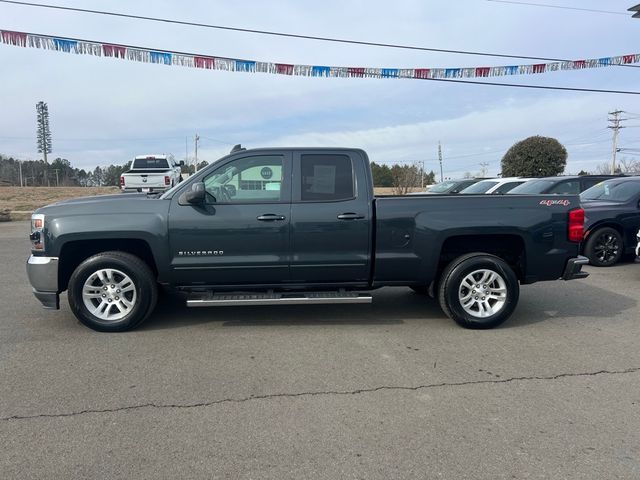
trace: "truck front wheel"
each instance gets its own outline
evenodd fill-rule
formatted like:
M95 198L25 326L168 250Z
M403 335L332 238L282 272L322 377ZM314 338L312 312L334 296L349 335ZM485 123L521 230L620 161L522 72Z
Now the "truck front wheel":
M122 252L112 251L97 254L83 261L74 271L69 281L68 292L69 305L75 316L85 325L95 330L112 332L130 330L143 322L154 309L157 299L157 285L153 273L146 263L134 255Z
M473 253L456 258L446 267L439 283L439 302L444 312L457 323L465 328L482 329L492 328L504 322L513 312L517 304L519 296L519 285L518 280L512 268L501 258L491 255L480 253Z

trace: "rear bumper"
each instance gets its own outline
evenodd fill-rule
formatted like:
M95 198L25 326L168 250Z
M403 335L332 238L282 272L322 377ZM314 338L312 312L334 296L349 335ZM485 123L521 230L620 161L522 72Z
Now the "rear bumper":
M58 257L43 257L31 255L28 260L26 266L27 274L35 296L42 304L44 308L51 309L59 309L58 274Z
M578 257L569 259L565 268L562 278L564 280L569 280L585 278L589 275L587 272L583 272L581 268L589 263L589 259L583 256L578 256Z
M127 187L121 188L122 192L124 193L141 192L145 191L146 192L163 192L169 189L170 188L169 186L155 187L151 186L151 187L144 186L146 187Z

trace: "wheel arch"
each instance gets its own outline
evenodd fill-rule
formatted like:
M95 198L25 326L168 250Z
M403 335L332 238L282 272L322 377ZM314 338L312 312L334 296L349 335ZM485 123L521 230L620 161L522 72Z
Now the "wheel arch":
M594 224L587 229L585 233L584 239L585 243L591 235L596 231L602 228L612 228L618 231L622 237L624 242L624 229L622 225L610 219L602 220Z
M474 253L483 253L493 255L502 259L512 268L519 280L524 279L526 272L526 254L525 241L522 236L515 234L472 234L468 235L455 235L447 238L442 244L439 254L439 260L435 277L436 281L438 279L446 267L454 260L463 255Z
M128 238L111 238L107 239L86 239L66 242L61 248L59 258L58 281L59 291L63 291L67 289L69 280L74 270L86 259L98 253L110 251L119 251L131 254L139 258L146 263L156 277L158 276L158 269L150 246L145 240Z

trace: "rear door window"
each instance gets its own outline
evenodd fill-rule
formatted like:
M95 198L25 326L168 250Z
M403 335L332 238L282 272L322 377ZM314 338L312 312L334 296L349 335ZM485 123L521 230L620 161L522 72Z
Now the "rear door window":
M351 158L347 155L331 154L302 154L301 159L301 201L337 201L355 198L355 191L353 169Z
M494 194L504 194L516 187L524 183L524 181L517 181L515 182L511 182L501 185L492 192Z
M550 189L548 193L553 194L580 194L580 183L578 179L574 180L561 182L557 185Z

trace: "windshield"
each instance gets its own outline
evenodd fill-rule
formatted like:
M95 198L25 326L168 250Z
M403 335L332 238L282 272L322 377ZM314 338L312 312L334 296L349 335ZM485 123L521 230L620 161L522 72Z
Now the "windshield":
M455 186L458 182L454 181L446 181L437 184L430 188L429 191L431 193L446 193L451 188Z
M489 189L493 187L499 183L498 181L482 181L470 186L466 188L459 193L464 194L479 194L486 193Z
M640 181L631 181L609 180L600 183L584 191L580 196L581 200L599 200L621 202L625 202L629 200L640 192Z
M169 164L167 160L163 158L147 157L149 158L134 159L132 169L169 169Z
M509 194L539 194L543 192L547 189L553 186L556 183L552 180L533 180L524 183L507 192Z

